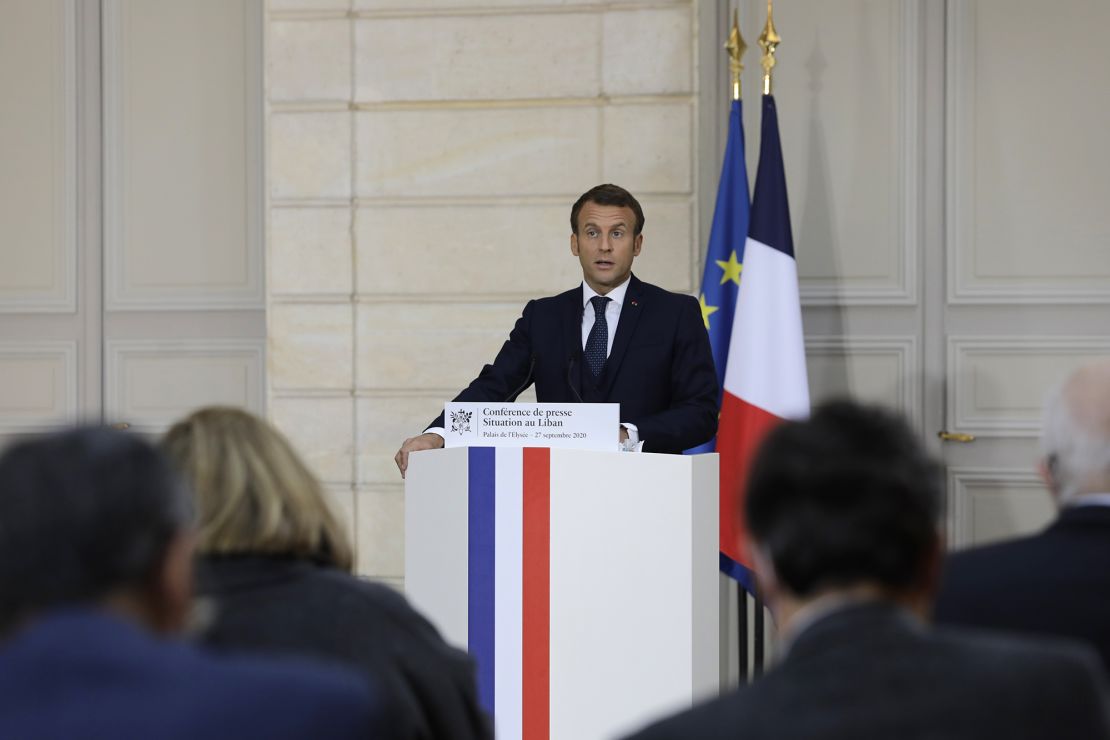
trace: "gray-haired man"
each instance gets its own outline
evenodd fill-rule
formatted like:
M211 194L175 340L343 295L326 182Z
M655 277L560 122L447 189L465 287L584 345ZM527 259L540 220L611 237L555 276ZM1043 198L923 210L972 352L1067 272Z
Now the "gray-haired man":
M1110 448L1110 358L1078 369L1050 394L1044 409L1041 473L1060 511L1056 520L1041 533L954 554L948 561L935 613L938 622L994 628L1017 632L1066 636L1080 639L1098 648L1105 666L1110 669Z

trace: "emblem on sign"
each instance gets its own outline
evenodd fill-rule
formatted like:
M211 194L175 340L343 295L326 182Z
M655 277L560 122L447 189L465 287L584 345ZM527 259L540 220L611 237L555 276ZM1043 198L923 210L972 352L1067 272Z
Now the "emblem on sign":
M473 415L473 411L452 411L450 415L451 419L451 433L469 433L471 430L471 423Z

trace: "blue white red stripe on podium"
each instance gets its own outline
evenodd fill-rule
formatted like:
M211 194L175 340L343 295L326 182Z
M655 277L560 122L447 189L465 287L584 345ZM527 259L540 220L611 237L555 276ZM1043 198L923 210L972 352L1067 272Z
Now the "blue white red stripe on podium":
M472 448L468 449L468 650L477 662L479 694L483 707L497 718L498 736L546 739L550 731L550 449Z

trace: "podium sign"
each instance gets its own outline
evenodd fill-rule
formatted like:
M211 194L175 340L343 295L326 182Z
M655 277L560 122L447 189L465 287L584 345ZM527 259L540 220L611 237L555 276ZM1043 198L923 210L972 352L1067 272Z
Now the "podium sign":
M619 447L619 403L493 403L449 402L445 404L445 447L481 446L486 447L538 447L606 451L617 451Z

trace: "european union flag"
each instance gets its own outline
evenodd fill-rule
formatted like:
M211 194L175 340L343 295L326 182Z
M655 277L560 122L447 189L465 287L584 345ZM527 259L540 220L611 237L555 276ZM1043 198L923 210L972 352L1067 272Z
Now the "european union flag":
M745 146L742 119L742 101L733 99L730 112L729 129L699 297L704 323L709 334L719 385L723 389L725 372L744 255L744 246L748 235L750 199L745 157ZM717 441L713 439L686 452L691 453L713 452Z

